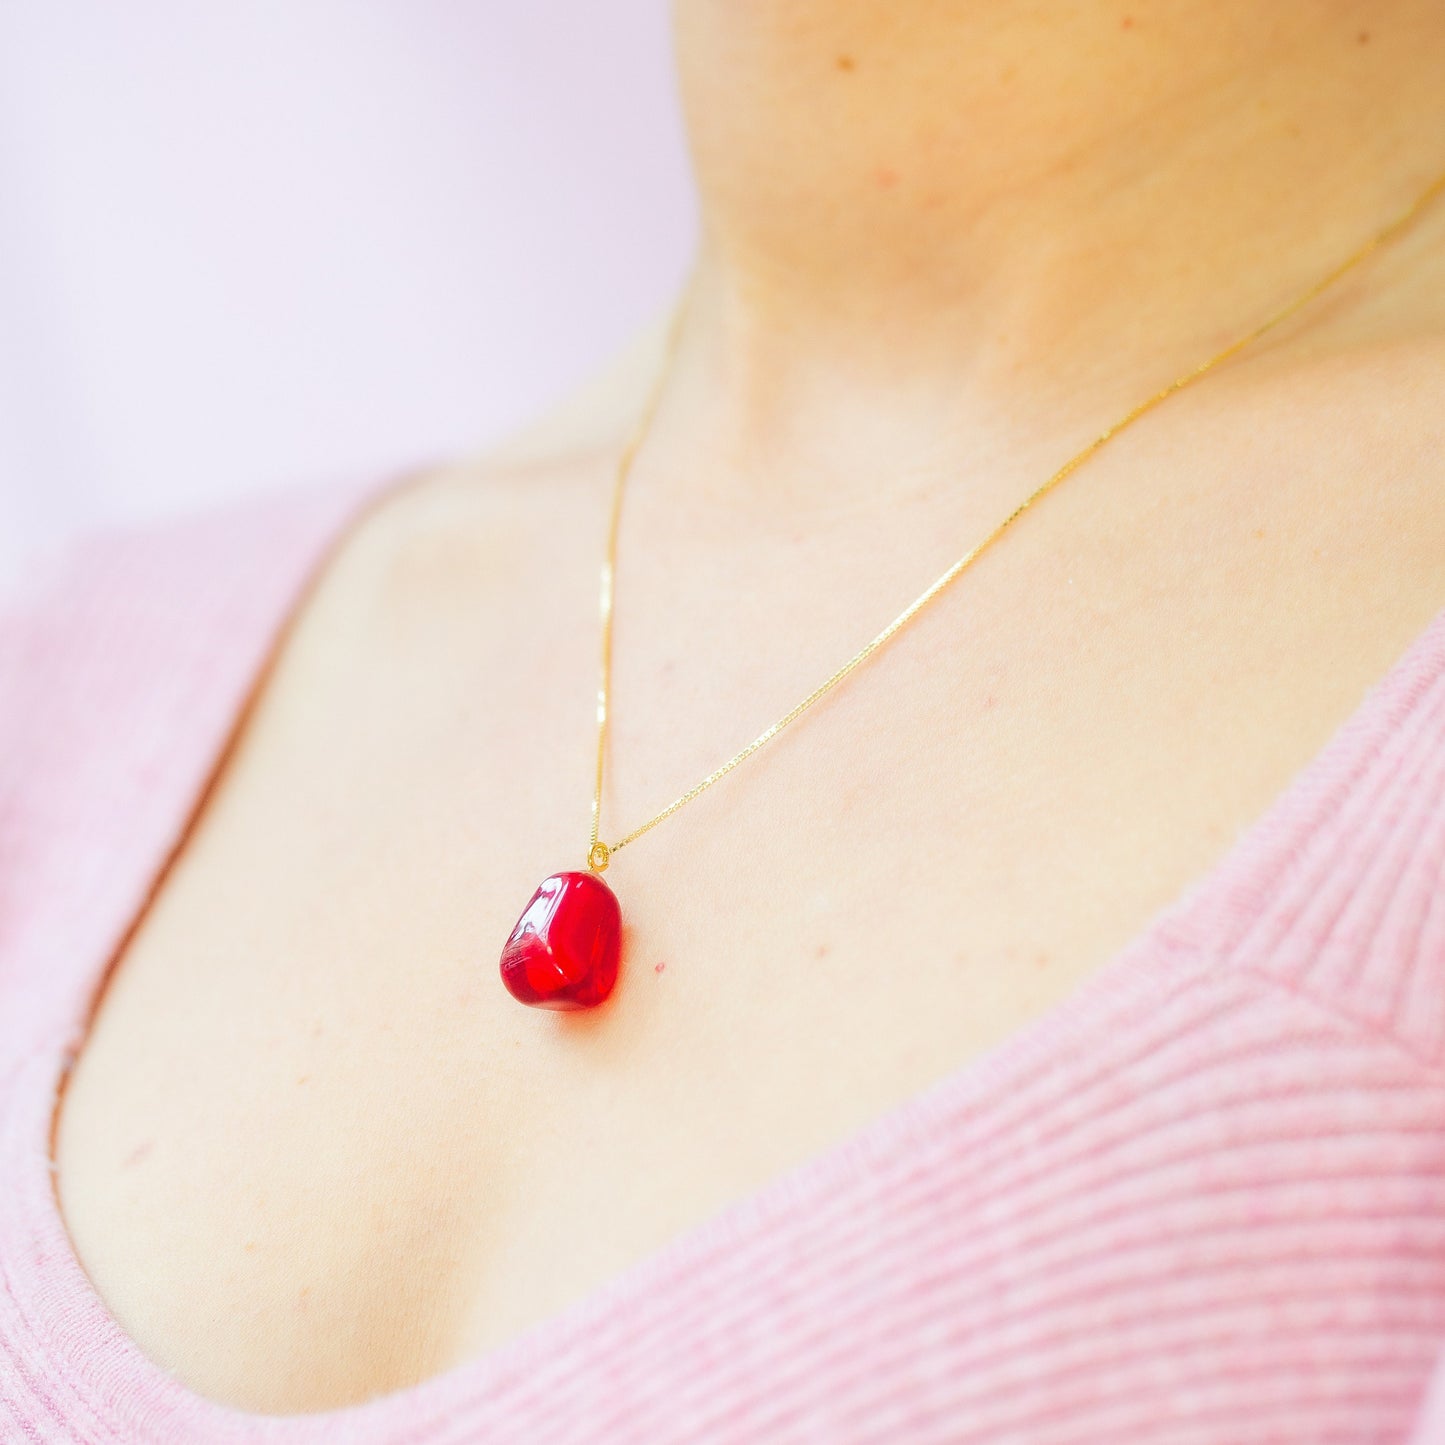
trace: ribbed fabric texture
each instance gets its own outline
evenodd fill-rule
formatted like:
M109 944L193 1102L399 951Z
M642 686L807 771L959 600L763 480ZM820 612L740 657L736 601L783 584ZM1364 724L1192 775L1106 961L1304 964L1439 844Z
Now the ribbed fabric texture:
M375 483L296 494L207 519L93 545L0 630L0 1440L39 1442L224 1442L601 1445L617 1442L1028 1442L1032 1445L1314 1445L1330 1442L1445 1445L1445 692L1445 612L1419 637L1327 746L1226 856L1074 996L997 1049L713 1218L523 1338L419 1386L348 1410L277 1420L203 1401L143 1357L106 1312L74 1256L55 1203L47 1148L56 1089L104 967L178 836L256 678L316 566Z

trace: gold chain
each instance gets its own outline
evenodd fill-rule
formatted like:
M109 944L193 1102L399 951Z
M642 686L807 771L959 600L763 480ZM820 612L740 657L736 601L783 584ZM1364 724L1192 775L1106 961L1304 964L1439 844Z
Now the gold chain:
M675 320L665 362L638 425L620 456L614 487L601 583L601 673L598 697L598 745L588 864L597 873L605 869L611 854L635 840L706 791L802 715L884 645L959 576L1026 511L1116 436L1158 405L1298 312L1383 244L1395 236L1445 190L1444 173L1381 230L1309 288L1271 315L1261 324L1132 408L1060 467L890 623L822 683L750 743L666 807L610 846L600 841L599 830L611 680L612 625L616 555L621 506L626 481L656 409L667 374L678 331Z

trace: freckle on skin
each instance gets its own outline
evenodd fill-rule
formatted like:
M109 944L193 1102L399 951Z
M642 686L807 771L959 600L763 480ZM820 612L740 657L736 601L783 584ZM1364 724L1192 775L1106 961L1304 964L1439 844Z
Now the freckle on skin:
M146 1140L137 1146L125 1159L122 1164L122 1168L129 1168L140 1163L151 1153L154 1146L154 1140Z
M304 1085L310 1081L312 1075L306 1074L297 1077L296 1082L297 1086Z
M875 173L875 181L880 188L891 188L897 184L899 177L896 171L888 167L879 167Z
M856 70L856 63L853 57L849 55L844 54L838 56L836 60L836 67L840 72L851 73Z
M830 945L826 942L822 942L817 945L815 951L815 956L819 958L825 957L830 951Z
M1369 31L1360 31L1356 37L1357 43L1361 45L1367 44L1371 38Z
M1121 18L1121 28L1126 29L1132 28L1134 24L1134 20L1132 16L1127 15Z
M1253 533L1254 538L1259 539L1263 539L1265 535L1265 531L1262 529L1256 529Z
M1039 969L1045 968L1049 962L1049 955L1045 952L1040 952L1035 956L1034 963L1035 967Z

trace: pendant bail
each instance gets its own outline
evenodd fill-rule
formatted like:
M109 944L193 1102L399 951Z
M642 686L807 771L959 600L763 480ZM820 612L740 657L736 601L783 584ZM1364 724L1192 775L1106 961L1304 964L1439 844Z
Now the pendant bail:
M607 845L599 840L593 843L589 851L587 862L589 868L595 873L600 874L606 871L610 860L610 851Z

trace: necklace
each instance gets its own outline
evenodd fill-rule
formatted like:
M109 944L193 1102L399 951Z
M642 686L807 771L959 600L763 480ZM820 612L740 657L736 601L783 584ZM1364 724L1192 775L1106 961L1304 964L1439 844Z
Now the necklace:
M1375 250L1405 229L1445 188L1444 173L1401 212L1348 257L1250 331L1133 407L1068 460L891 622L822 683L739 752L638 827L608 846L599 836L610 693L614 580L621 505L626 481L649 426L666 379L679 328L675 318L667 358L634 433L621 453L616 471L601 580L601 649L596 767L586 871L561 871L544 879L523 912L501 954L501 976L506 989L523 1004L566 1011L597 1006L609 996L617 978L621 952L621 911L618 899L602 877L613 853L639 838L715 784L802 715L884 645L954 581L1026 511L1137 419L1301 310Z

